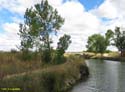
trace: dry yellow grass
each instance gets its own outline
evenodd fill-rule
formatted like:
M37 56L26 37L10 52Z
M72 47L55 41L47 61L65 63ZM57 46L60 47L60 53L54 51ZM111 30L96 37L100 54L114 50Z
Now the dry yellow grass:
M88 58L97 59L101 59L99 58L103 59L114 60L120 60L121 58L119 52L115 52L103 53L104 54L99 53L87 52L83 52L84 57L90 59Z
M40 69L44 67L50 66L51 65L46 65L42 63L42 62L37 60L23 61L20 59L19 58L20 53L16 53L4 52L0 52L0 78L4 78L3 77L8 75L17 74L25 72L32 71L38 69Z
M62 92L72 87L72 85L76 83L80 78L80 68L81 66L87 68L85 64L84 59L79 57L80 56L69 55L66 62L64 64L56 65L49 65L49 67L47 67L47 66L41 69L36 69L34 70L29 72L25 72L18 74L9 75L3 78L0 83L0 87L10 87L14 88L12 87L17 88L17 87L21 88L21 92L28 92L26 91L35 92L50 92L51 89L51 92ZM25 63L26 65L26 62L19 62L21 63ZM30 64L34 64L32 63L30 62Z

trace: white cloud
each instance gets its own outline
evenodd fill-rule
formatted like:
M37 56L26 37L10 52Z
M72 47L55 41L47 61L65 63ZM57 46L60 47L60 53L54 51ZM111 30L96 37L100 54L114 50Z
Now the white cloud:
M70 46L68 51L83 51L81 50L85 49L86 40L88 36L94 33L95 33L99 32L97 31L99 28L100 22L96 16L91 14L91 13L85 11L84 6L80 3L77 1L68 1L65 3L58 9L60 14L65 18L65 23L61 29L62 34L67 34L71 35L72 40L72 44Z
M110 0L110 3L111 1L114 6L115 7L116 7L119 15L123 16L123 14L125 18L125 11L124 13L125 7L125 0Z
M42 0L9 0L9 3L8 0L0 0L0 9L6 9L13 13L17 13L23 15L25 12L26 8L28 8L37 3L41 1Z
M10 33L14 34L17 34L19 29L19 24L13 23L6 23L2 25L5 32L12 34Z
M125 25L125 20L124 22L125 18L125 11L124 13L125 5L125 0L105 0L104 3L103 3L97 8L90 11L91 13L96 15L97 16L99 17L97 18L101 18L112 19L109 21L102 21L102 26L101 26L103 30L112 29L113 29L117 26L124 27Z
M58 10L60 15L65 18L65 23L62 27L60 31L58 36L54 36L53 38L55 42L58 42L59 37L63 35L63 34L67 34L71 35L72 43L69 48L68 51L81 51L86 48L85 47L88 36L92 35L94 33L100 33L104 34L105 33L107 29L114 29L115 26L124 26L125 24L125 22L122 20L125 20L125 14L124 9L125 11L125 5L124 7L125 1L123 0L106 0L98 7L88 12L86 11L85 10L84 6L77 0L67 0L64 4L63 2L62 4L63 0L49 0L49 3ZM15 45L11 46L12 44L12 43L17 44L19 44L19 38L17 35L18 30L19 32L18 23L23 21L19 19L15 16L11 19L13 19L13 22L11 23L6 23L2 25L3 28L5 32L3 33L4 34L0 33L0 49L10 49L10 47L15 47L13 46ZM10 3L8 5L8 0L0 0L0 9L2 9L4 8L13 13L16 13L22 16L27 8L31 7L31 5L33 5L41 1L42 0L9 0ZM108 19L112 19L109 21L103 21L100 19L104 17ZM53 46L56 46L56 43L54 43ZM2 46L2 45L6 45L7 46ZM9 44L10 46L8 46Z
M23 15L25 12L26 8L29 8L35 4L39 3L43 0L9 0L9 3L8 0L0 0L0 9L6 9L13 13L17 13ZM48 0L51 5L55 7L57 7L61 5L63 1L64 0Z
M116 6L115 8L114 6L111 1L112 0L106 0L105 2L96 9L94 9L90 12L92 12L98 16L101 17L111 18L112 19L117 17L118 15L116 14L118 14Z
M4 33L0 33L0 50L4 50L7 51L11 49L12 48L16 48L17 50L16 45L19 45L20 42L19 37L17 34L19 29L18 25L19 27L19 25L15 23L6 23L2 25L3 28L5 32Z

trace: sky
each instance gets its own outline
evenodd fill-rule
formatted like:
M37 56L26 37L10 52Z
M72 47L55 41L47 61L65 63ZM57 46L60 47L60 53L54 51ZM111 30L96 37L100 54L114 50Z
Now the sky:
M57 36L54 35L52 36L53 42L52 46L56 48L57 44L59 38L65 34L71 35L71 38L72 42L68 49L68 51L75 52L86 50L86 48L88 36L93 35L91 34L99 33L103 35L107 32L105 31L109 29L115 30L113 29L117 26L124 28L125 26L125 11L124 13L125 7L125 0L48 0L50 5L51 5L58 10L58 12L64 19L65 17L65 22L64 24L59 31ZM17 48L20 44L20 39L18 35L17 34L19 31L19 23L23 23L24 17L23 18L26 9L29 8L34 5L41 2L41 0L0 0L0 50L8 51L12 49L17 49ZM115 47L111 46L107 48L111 50L117 50Z

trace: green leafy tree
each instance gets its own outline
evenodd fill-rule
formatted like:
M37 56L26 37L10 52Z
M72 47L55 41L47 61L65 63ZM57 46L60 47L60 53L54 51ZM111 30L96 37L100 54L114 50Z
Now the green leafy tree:
M20 24L19 28L20 26L19 34L21 41L21 43L19 44L21 44L19 48L22 52L21 59L26 60L32 59L31 58L31 53L29 52L29 48L30 50L33 46L33 42L31 38L28 34L28 30L26 26L22 24Z
M107 29L107 32L105 34L106 45L108 46L111 45L112 37L114 36L114 32L111 32L113 31L109 29L108 31Z
M21 40L21 47L20 45L21 50L26 50L26 51L33 47L33 42L31 37L28 33L29 30L27 29L25 25L21 24L20 23L20 28L19 32L21 33L19 33Z
M50 5L49 4L47 0L42 0L40 4L36 4L33 8L32 6L31 8L26 10L24 17L24 24L20 24L20 29L19 33L21 40L21 49L25 49L27 52L31 47L31 49L36 48L36 50L40 51L41 53L42 51L42 55L45 62L50 62L51 60L51 49L52 49L51 45L52 41L50 37L50 33L53 32L57 33L55 32L60 29L60 28L63 24L64 23L64 19L59 15L56 9L52 9L54 8Z
M105 45L106 41L105 38L103 38L105 37L99 34L95 34L91 36L88 38L87 44L88 43L86 47L87 47L88 51L98 53L104 53L107 47L106 43Z
M56 55L57 53L56 58L57 63L59 63L63 62L64 56L65 51L66 51L71 43L70 37L71 38L70 36L65 34L65 35L60 38L58 44L57 49L56 47L57 52Z
M93 52L104 53L109 45L111 45L112 37L114 36L114 32L113 34L112 30L107 30L107 33L106 31L105 36L103 36L99 34L93 34L93 35L89 37L87 42L88 44L86 46L88 50L88 51Z
M117 47L120 52L121 50L121 56L123 56L123 51L125 51L125 31L120 31L120 27L116 27L114 32L114 36L112 37L114 42L113 42L112 46L113 45Z

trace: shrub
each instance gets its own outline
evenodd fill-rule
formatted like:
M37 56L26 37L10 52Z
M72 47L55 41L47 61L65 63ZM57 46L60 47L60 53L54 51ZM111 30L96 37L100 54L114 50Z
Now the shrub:
M56 47L56 52L55 61L54 62L58 64L63 63L65 61L64 54L65 52L68 48L71 43L70 37L71 39L70 35L67 35L65 34L61 37L60 37L57 48Z
M41 58L44 63L50 63L52 60L51 52L52 53L50 50L45 50L41 52L42 54L41 53Z
M15 49L11 49L11 53L17 53L17 50Z

